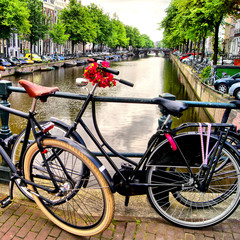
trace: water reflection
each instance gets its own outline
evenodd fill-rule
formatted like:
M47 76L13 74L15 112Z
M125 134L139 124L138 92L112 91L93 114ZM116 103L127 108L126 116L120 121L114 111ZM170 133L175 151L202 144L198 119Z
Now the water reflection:
M120 151L129 151L142 152L145 148L148 140L155 131L160 113L158 107L155 105L112 103L107 103L97 102L97 113L99 126L105 138L115 147ZM134 88L119 84L114 88L98 89L95 95L147 98L153 98L164 92L168 92L176 95L177 99L189 99L187 94L184 89L184 85L179 80L179 74L173 64L167 59L156 57L149 57L131 61L118 62L112 63L112 67L118 69L120 72L119 78L125 79L134 83ZM83 76L84 67L74 67L70 68L62 68L48 72L35 72L31 75L24 76L24 78L35 83L47 86L58 86L61 91L83 94L87 94L86 90L75 86L75 78ZM45 104L39 103L37 108L39 120L46 120L53 116L58 118L68 123L73 122L83 101L57 98L49 98ZM30 108L31 104L31 100L26 94L18 93L12 93L9 100L12 107L27 112ZM18 117L10 116L10 126L13 132L19 132L25 125L24 121ZM198 120L197 114L190 108L181 119L174 119L174 125L180 124L182 120L185 121ZM91 125L91 106L89 106L84 118L87 124ZM19 86L18 83L19 78L13 76L5 79L12 81L14 86ZM91 147L90 143L84 135L81 128L77 130L83 135L86 140L88 147ZM91 88L91 84L87 87Z

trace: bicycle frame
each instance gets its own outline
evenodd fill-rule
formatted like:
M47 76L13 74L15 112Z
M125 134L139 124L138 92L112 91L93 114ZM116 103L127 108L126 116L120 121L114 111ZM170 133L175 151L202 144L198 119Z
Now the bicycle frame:
M148 187L155 186L152 184L142 183L138 182L136 183L133 181L141 170L140 169L145 170L147 161L151 154L154 147L159 140L160 135L162 134L162 138L165 139L164 132L171 118L171 115L168 116L167 119L160 129L158 130L159 134L147 148L140 158L138 163L121 154L112 148L107 142L102 135L100 131L97 123L95 98L94 97L94 93L97 87L97 83L87 97L76 118L72 126L69 126L67 132L65 136L68 137L76 130L78 122L100 151L101 155L105 157L107 161L111 166L124 183L125 184L129 184L129 186L143 186ZM92 103L92 116L94 127L99 138L101 142L99 142L85 123L82 118L85 111L90 102ZM129 176L125 176L117 166L111 156L119 158L134 166ZM193 127L197 127L200 125L197 123L190 123L188 124L183 124L176 128L172 130L167 130L174 136L176 132L185 128ZM233 126L230 124L226 124L220 123L222 124L212 124L216 127L220 127L229 128ZM189 172L192 176L194 175L186 159L184 159ZM107 153L103 148L104 145L111 153Z

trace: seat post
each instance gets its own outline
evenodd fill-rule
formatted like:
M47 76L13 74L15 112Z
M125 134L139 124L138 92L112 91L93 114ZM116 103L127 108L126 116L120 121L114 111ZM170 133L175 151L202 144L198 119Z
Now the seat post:
M33 98L32 106L31 107L30 112L32 113L36 112L35 111L37 100L37 98Z

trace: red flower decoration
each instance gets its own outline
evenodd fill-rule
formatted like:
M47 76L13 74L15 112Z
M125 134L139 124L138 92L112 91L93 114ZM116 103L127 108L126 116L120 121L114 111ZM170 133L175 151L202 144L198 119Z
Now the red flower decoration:
M99 67L98 63L95 62L88 66L84 72L84 77L90 81L94 86L97 82L99 87L103 87L104 88L108 86L109 87L111 87L116 86L116 82L114 79L112 74L104 71ZM109 67L109 63L105 61L104 61L100 63L102 67Z

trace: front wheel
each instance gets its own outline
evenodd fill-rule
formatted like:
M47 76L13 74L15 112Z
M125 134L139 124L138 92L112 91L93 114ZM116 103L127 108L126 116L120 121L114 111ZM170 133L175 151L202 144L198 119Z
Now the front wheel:
M234 95L237 100L240 100L240 88L239 88L234 91Z
M14 164L17 168L19 168L18 164L19 164L20 157L22 149L22 147L25 135L26 129L25 129L21 131L21 132L18 136L12 148L11 155L11 159ZM29 199L33 201L32 195L29 192L26 186L22 183L21 179L17 179L16 181L16 185L23 195ZM53 136L57 136L64 137L66 134L66 129L64 128L60 125L55 123L55 124L54 128L50 130L50 134ZM31 132L28 141L28 143L29 145L33 143L35 140L32 131ZM45 121L39 122L40 125L43 125L48 122ZM73 139L75 138L71 136L69 138Z
M204 173L202 168L200 135L196 133L187 133L178 135L174 138L178 145L178 151L173 151L170 147L168 141L160 143L152 155L148 165L147 178L147 182L152 185L148 189L148 198L154 209L165 219L177 225L192 228L200 228L214 225L228 218L235 210L239 206L240 192L240 170L239 161L236 153L229 145L224 145L212 176L208 189L202 189L199 187L204 180ZM216 138L210 138L209 153L215 146ZM183 155L190 166L192 174L184 163ZM206 141L206 135L203 140ZM181 149L181 155L179 149Z
M228 92L228 88L226 84L222 83L220 85L219 83L218 90L219 91L223 93L227 93Z
M24 166L24 174L26 179L40 185L36 186L28 185L28 189L31 193L34 200L45 215L53 222L61 228L73 234L81 236L90 236L101 233L108 227L112 219L114 211L114 202L113 195L108 184L100 171L87 156L83 154L77 144L68 139L62 140L51 138L43 139L42 145L45 150L45 156L48 161L48 165L59 188L58 192L50 191L55 188L51 179L47 166L43 162L41 154L36 143L32 144L26 152ZM86 166L89 171L86 172Z

